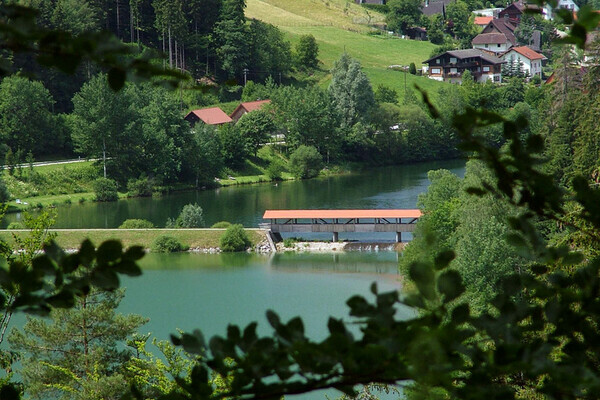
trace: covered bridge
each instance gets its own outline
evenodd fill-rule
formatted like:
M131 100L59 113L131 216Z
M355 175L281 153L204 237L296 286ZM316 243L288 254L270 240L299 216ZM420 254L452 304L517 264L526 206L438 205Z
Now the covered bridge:
M270 220L269 227L273 233L301 233L312 232L319 233L328 232L333 234L333 241L337 241L339 232L355 232L359 233L378 232L396 232L396 241L402 242L402 232L413 232L417 220L423 215L419 209L388 209L316 210L266 210L263 216L264 220Z

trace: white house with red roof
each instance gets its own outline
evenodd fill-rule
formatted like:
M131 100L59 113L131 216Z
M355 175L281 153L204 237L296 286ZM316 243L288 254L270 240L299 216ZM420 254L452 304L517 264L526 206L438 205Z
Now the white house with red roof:
M243 115L249 112L260 109L266 104L268 104L272 101L268 100L257 100L259 101L244 102L240 103L236 108L231 114L230 116L232 120L237 122Z
M194 110L188 113L184 118L187 121L194 125L199 122L209 125L221 125L232 122L232 119L222 110L218 107L214 107L208 108Z
M528 76L532 77L536 75L542 77L542 62L547 59L544 55L537 52L526 46L522 46L518 47L513 47L501 56L502 59L508 63L516 62L517 63L522 63L523 70Z

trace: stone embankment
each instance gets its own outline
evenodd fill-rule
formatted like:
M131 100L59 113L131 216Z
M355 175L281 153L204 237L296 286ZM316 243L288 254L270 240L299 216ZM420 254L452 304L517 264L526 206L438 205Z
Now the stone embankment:
M280 252L292 251L305 252L332 252L355 251L402 251L407 243L376 242L372 243L364 242L316 242L311 241L307 242L295 242L288 247L285 246L283 242L277 243L277 251Z

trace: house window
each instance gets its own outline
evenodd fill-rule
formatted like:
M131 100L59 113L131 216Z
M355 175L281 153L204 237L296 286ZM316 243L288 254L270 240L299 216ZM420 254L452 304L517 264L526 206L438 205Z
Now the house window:
M501 46L501 44L497 44L497 47L500 48Z
M441 69L439 68L432 68L431 71L432 74L439 74L441 73Z
M458 68L450 68L450 73L455 74L458 72L457 69Z
M485 48L488 48L488 44L485 44Z
M450 58L450 63L453 64L455 64L457 62L457 58L453 57Z
M498 82L500 81L500 77L496 75L493 80L495 81L493 82Z
M488 66L483 66L483 72L488 72L490 71L490 67Z
M436 64L440 64L441 60L439 58L437 59L436 60Z

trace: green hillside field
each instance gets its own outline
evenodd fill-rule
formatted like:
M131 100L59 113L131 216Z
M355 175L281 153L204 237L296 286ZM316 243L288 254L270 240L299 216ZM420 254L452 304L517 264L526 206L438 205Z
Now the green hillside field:
M391 36L366 34L372 29L365 25L367 9L348 1L328 0L247 0L246 17L261 20L279 27L294 45L301 35L312 34L319 43L319 59L322 63L321 67L322 71L328 71L344 51L360 61L374 88L381 84L396 89L401 101L404 93L404 73L388 69L392 65L402 65L407 66L412 62L420 69L422 62L428 58L435 46L429 42L408 40ZM412 88L415 84L433 94L443 83L421 77L408 74L406 78L408 88ZM383 16L372 11L368 10L371 23L383 20ZM325 73L319 76L320 85L326 86L330 78L329 74Z

